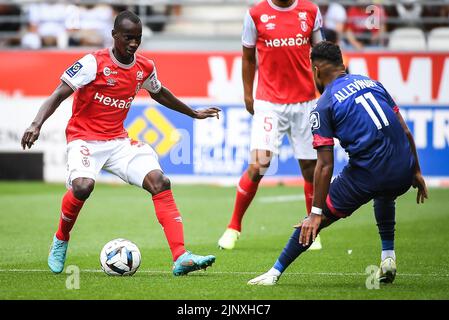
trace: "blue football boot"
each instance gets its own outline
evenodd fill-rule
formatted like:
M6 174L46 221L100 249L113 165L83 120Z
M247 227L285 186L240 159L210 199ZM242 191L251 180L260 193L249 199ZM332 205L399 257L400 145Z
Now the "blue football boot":
M173 269L173 273L175 276L186 275L190 272L202 269L205 269L210 266L215 262L215 256L211 255L205 256L195 255L188 251L187 251L179 257L174 263Z
M68 241L63 241L58 239L54 235L52 246L51 246L48 258L48 265L50 269L53 273L60 273L63 271L65 262L67 249L68 245Z

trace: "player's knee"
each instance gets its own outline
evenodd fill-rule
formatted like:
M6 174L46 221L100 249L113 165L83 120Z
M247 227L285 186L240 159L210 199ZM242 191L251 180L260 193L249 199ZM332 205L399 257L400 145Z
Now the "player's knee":
M251 180L255 181L259 180L264 176L270 165L270 164L269 160L267 163L263 163L263 164L259 162L252 163L248 168L248 173L251 179Z
M90 180L84 180L76 183L75 180L72 184L72 190L75 197L80 200L85 200L89 197L92 192L94 188L94 181Z
M166 176L161 173L162 174L155 175L151 175L150 178L145 181L144 185L144 189L151 193L153 195L155 195L159 193L170 189L171 188L171 184L170 180Z

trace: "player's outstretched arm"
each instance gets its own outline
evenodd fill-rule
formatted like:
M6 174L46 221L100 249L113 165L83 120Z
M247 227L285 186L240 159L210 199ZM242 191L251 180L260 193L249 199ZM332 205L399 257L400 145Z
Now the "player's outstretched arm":
M38 138L40 133L40 130L44 122L52 115L62 102L70 96L74 91L66 83L62 81L59 85L51 95L49 98L47 98L40 108L36 116L31 124L25 131L22 138L21 144L24 151L26 147L30 148Z
M424 203L424 199L428 199L428 193L425 181L422 175L415 143L412 135L400 112L397 112L396 115L402 127L403 128L408 139L413 153L415 158L415 171L413 180L412 185L413 187L418 189L417 196L416 200L418 204L420 203Z
M213 117L219 118L219 113L221 109L214 107L203 109L196 110L192 109L176 97L166 88L163 85L159 92L155 93L148 91L153 99L162 105L168 108L184 114L196 119L203 119Z
M301 232L299 240L299 243L306 246L310 243L310 240L314 241L322 221L322 215L321 211L324 208L326 199L328 193L333 171L334 164L333 147L331 146L322 146L317 149L317 162L314 173L314 191L312 213L303 222L301 226ZM320 210L318 214L314 213L314 210Z

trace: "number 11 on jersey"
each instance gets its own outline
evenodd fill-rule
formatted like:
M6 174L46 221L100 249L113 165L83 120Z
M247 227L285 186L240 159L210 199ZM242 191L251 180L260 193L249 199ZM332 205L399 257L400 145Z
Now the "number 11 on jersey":
M389 122L386 116L378 102L374 96L371 92L368 92L363 95L359 96L355 99L355 102L362 105L369 115L378 129L378 130L382 129L382 125L380 121L374 112L371 105L368 103L368 99L369 100L376 110L380 117L384 125L385 126L389 126Z

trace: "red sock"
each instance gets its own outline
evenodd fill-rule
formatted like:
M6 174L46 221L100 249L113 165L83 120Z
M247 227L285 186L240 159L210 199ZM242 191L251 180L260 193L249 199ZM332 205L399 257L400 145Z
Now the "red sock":
M237 192L234 209L230 224L227 227L236 230L240 232L243 217L246 211L254 197L257 191L258 186L259 182L254 182L249 178L247 170L245 171L242 176L237 187Z
M304 190L306 206L307 211L307 215L310 215L311 209L312 208L313 194L314 190L313 183L312 183L305 181L304 182Z
M68 241L70 237L70 232L84 203L85 202L75 198L72 190L68 190L64 196L62 202L61 213L58 230L57 229L56 236L59 240Z
M163 229L171 251L174 261L186 251L184 244L184 240L182 219L175 203L171 190L166 190L152 197L154 204L155 210L157 218Z

